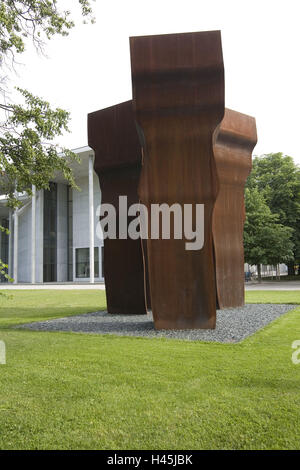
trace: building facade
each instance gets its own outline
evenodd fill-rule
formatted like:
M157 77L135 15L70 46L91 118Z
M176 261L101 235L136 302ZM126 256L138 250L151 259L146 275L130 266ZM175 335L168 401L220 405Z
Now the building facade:
M97 227L99 219L97 215L101 201L101 194L98 178L93 169L94 155L93 150L87 146L73 150L80 157L80 163L72 163L76 183L80 189L71 189L61 175L57 175L50 183L48 190L33 191L33 197L19 195L23 203L21 208L13 212L7 208L5 195L0 196L0 225L9 229L9 235L0 231L0 259L9 266L8 273L13 278L15 283L90 282L104 282L103 263L103 240ZM5 278L1 275L0 282L6 282Z

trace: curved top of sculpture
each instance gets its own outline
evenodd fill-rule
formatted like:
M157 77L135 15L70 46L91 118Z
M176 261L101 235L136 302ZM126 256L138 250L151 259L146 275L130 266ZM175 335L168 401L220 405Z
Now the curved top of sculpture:
M243 186L251 170L252 164L252 152L257 142L256 122L254 117L226 108L224 117L219 127L215 133L215 139L214 146L218 177L220 181L221 178L223 185L226 181L229 183L235 185L239 184Z
M256 121L254 117L226 108L225 109L225 114L217 133L217 143L220 141L225 144L227 142L235 146L240 146L244 149L252 151L256 144L257 140Z
M96 173L113 169L118 167L134 165L141 162L141 148L134 120L132 105L131 100L88 114L88 139L89 145L96 151L95 166ZM101 155L97 158L97 149L101 149Z
M202 202L216 196L217 187L213 172L212 134L224 116L224 69L220 31L201 32L137 37L130 38L133 95L133 105L137 123L141 130L140 134L144 152L144 161L139 188L139 193L142 200L148 199L150 194L153 201L161 199L167 202L185 202L194 201L201 185L202 196L196 202ZM165 175L165 184L157 183ZM208 179L212 180L212 184L207 184Z
M224 83L221 87L219 77L224 75L221 39L220 31L201 32L132 37L130 39L132 76L134 103L137 119L139 121L139 111L142 110L144 119L147 114L165 117L185 114L185 109L188 116L192 113L197 114L204 112L207 124L212 117L212 125L220 121L219 114L223 117L224 107L219 105L224 102ZM214 105L220 110L218 114L214 108L212 112ZM215 77L219 78L214 87Z

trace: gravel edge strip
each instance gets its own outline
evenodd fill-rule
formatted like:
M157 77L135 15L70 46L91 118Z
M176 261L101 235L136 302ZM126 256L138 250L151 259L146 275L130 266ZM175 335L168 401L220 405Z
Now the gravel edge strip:
M217 324L215 330L155 330L152 315L113 315L109 314L105 311L101 311L40 322L35 322L16 326L16 328L28 329L36 331L53 331L98 334L106 334L124 336L179 339L194 341L203 341L227 343L236 343L241 341L267 325L274 320L284 314L296 308L296 305L278 304L247 304L243 307L239 308L219 310L217 313Z

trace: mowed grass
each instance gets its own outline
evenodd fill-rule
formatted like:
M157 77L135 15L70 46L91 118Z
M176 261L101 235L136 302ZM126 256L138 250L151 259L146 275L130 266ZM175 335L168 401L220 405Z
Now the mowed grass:
M0 312L4 327L0 330L0 340L5 341L7 349L7 365L0 365L0 449L299 449L300 389L300 366L291 362L292 342L300 338L300 306L290 312L239 344L226 344L63 333L36 332L12 329L14 323L44 319L74 313L103 309L103 291L16 291L12 300L2 300ZM277 301L287 302L286 292L271 292L266 295L269 300L275 295ZM288 292L292 298L300 305L300 292ZM255 301L255 291L246 293L251 301ZM264 292L257 292L258 302Z
M105 290L97 290L6 290L0 291L0 328L11 326L18 324L44 320L97 311L102 310L106 308L106 301Z
M264 291L247 291L245 297L247 303L263 303L284 304L300 304L300 291L271 291L266 290Z

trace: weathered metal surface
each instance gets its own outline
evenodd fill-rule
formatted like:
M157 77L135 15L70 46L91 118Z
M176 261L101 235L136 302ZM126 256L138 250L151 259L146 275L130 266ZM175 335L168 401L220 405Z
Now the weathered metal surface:
M243 233L245 216L244 197L244 187L252 166L252 152L257 142L256 125L254 118L226 108L224 118L215 135L214 152L219 185L219 191L213 214L213 234L216 270L217 301L220 308L237 307L244 305L244 262Z
M115 207L117 216L117 238L119 231L119 196L127 196L128 206L139 202L137 190L141 169L141 148L136 130L132 108L132 102L128 101L93 113L88 114L88 144L95 152L95 162L94 167L99 178L102 197L102 203L110 203ZM121 239L104 239L104 274L106 287L107 305L108 312L114 314L146 314L144 290L144 272L141 240ZM128 217L128 224L132 220Z
M152 309L156 329L214 328L216 319L216 294L212 234L212 213L217 194L217 182L213 148L213 133L222 120L224 113L224 74L220 31L141 37L130 38L133 91L133 103L137 122L140 128L140 136L144 154L144 160L139 188L140 199L149 209L151 203L186 204L205 204L205 236L204 247L197 251L187 251L185 246L186 240L149 239L147 244L148 250L149 273Z

